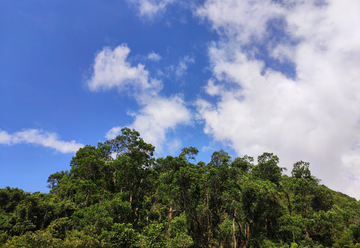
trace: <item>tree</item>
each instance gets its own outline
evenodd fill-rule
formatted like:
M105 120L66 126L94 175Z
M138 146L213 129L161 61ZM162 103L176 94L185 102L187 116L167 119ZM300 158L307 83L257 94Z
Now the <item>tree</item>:
M291 173L293 178L298 178L312 179L311 173L309 167L310 163L301 161L297 162L293 165L292 173L291 171Z
M197 148L193 147L188 147L190 148L185 148L181 149L181 153L180 156L182 156L186 157L187 161L189 162L189 160L194 160L195 162L195 158L199 152Z
M195 157L199 151L193 147L183 148L177 157L170 156L153 159L154 146L145 143L137 131L124 128L121 134L114 139L99 143L96 147L88 145L80 149L72 159L70 170L57 172L49 176L48 182L51 194L39 193L27 193L22 190L10 188L0 189L0 247L201 247L242 247L360 247L360 205L358 201L339 192L335 192L320 184L318 179L311 175L309 163L301 161L294 164L291 177L282 174L283 168L279 167L279 158L271 153L265 153L259 156L257 165L253 165L253 158L247 156L235 158L232 162L228 153L222 150L214 152L208 165L201 161L194 165Z
M231 156L226 152L222 149L219 151L215 151L211 156L211 158L210 165L215 167L223 163L224 162L230 162Z
M253 169L253 173L258 177L263 180L269 180L269 181L278 185L281 178L282 172L284 168L278 166L279 160L279 158L275 155L272 154L274 153L264 153L260 156L258 156L258 163Z

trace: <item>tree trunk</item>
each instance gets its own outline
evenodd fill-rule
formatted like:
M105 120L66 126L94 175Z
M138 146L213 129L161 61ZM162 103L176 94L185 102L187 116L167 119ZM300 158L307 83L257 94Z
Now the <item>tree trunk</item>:
M308 240L310 240L309 234L306 227L305 227L304 231L305 231L307 239Z
M170 226L172 218L173 209L173 205L171 200L170 202L169 217L168 225L168 229L167 234L169 241L170 239Z
M234 248L238 247L237 246L237 243L235 229L235 214L234 212L233 221L233 234L234 244Z

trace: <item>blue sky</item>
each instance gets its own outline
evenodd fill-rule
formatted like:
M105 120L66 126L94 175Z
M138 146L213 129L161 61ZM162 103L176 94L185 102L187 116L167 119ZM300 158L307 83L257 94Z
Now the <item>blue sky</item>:
M188 1L170 0L84 1L5 1L0 2L0 187L18 187L31 192L38 191L47 192L46 178L55 171L68 170L71 158L80 147L115 137L121 128L126 126L137 129L146 141L156 146L156 156L178 155L182 147L195 146L201 151L198 160L208 161L213 151L224 149L234 157L247 154L256 157L264 152L272 152L280 157L280 165L288 168L288 174L294 162L301 160L308 161L314 174L331 188L359 198L360 177L360 107L360 18L358 14L360 3L356 0L309 1L303 2L291 0L286 1L264 0L247 1L225 0Z

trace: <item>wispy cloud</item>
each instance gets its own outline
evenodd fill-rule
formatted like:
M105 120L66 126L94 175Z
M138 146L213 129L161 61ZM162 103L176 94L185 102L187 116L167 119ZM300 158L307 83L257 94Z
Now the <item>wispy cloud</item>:
M202 18L209 20L213 28L220 36L220 41L209 45L209 56L214 77L207 85L206 90L207 94L219 96L220 100L214 103L200 99L196 102L200 118L205 121L204 131L216 140L229 142L239 155L247 154L255 156L267 151L277 153L282 160L281 164L291 169L294 162L304 160L311 162L314 174L322 178L326 185L354 196L359 197L360 180L347 180L350 174L352 178L360 178L360 112L360 25L360 17L357 10L360 9L360 2L356 0L328 1L323 5L316 4L316 1L289 1L281 4L270 0L262 1L208 0L196 10L196 14ZM266 67L265 60L255 56L260 46L268 48L268 56L277 59L281 63L293 62L296 71L293 78L286 77L286 71ZM283 24L276 32L272 32L270 25L273 20L282 20ZM268 38L274 34L277 41Z
M188 64L192 63L196 63L195 62L194 58L193 58L189 56L184 56L184 57L180 59L178 66L176 68L175 72L178 77L180 77L187 73L186 72L186 71L188 67Z
M27 130L20 131L13 134L10 134L5 131L0 131L0 144L11 145L19 144L24 143L38 145L51 148L62 153L73 153L85 145L77 143L73 140L69 142L61 141L56 133L52 133L37 129L25 129Z
M160 13L166 9L167 5L173 2L175 2L175 0L127 0L131 3L135 4L139 11L140 16L144 16L148 18L152 18L156 15Z
M151 53L149 53L147 57L149 60L158 61L162 59L162 57L160 55L153 52Z

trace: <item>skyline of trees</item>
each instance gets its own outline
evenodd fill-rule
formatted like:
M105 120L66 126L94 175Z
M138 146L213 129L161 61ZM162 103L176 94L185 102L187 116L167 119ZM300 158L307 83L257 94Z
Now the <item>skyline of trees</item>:
M222 150L214 152L209 163L196 162L195 158L199 151L194 147L183 148L178 157L170 156L155 159L153 155L155 147L143 141L139 133L128 128L122 128L122 135L94 146L87 145L79 150L70 162L70 170L57 172L49 176L48 181L49 193L27 193L17 188L0 189L0 247L7 247L248 247L360 247L360 203L355 199L338 192L330 190L311 174L309 162L300 161L295 163L290 177L282 174L284 168L279 167L279 159L275 154L265 152L257 158L257 164L254 163L254 158L246 156L232 159L227 152Z

